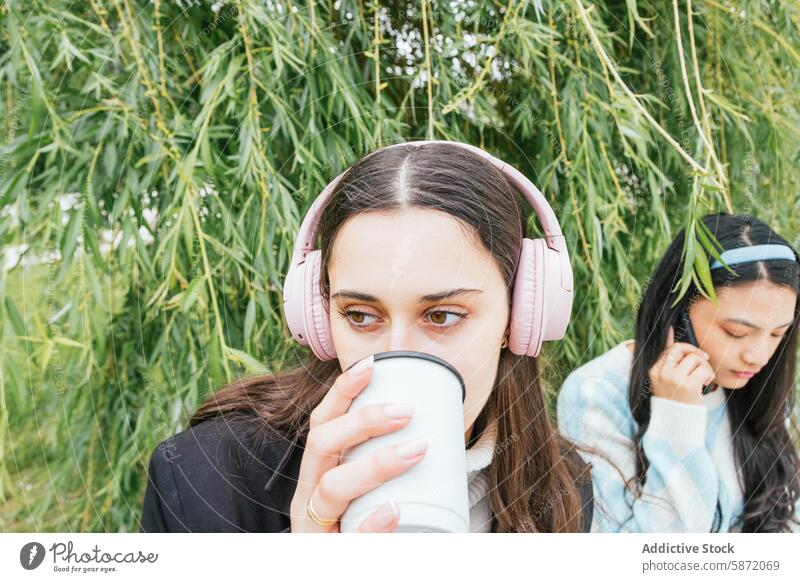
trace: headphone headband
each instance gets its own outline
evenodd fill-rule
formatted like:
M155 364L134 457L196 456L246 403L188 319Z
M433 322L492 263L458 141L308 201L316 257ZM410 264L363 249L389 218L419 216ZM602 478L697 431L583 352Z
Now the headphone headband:
M547 246L558 252L567 253L566 244L555 214L544 196L530 180L515 168L479 148L466 143L442 140L423 140L417 141L403 142L386 146L367 155L368 156L388 148L414 144L419 145L438 143L455 145L477 154L494 165L516 188L528 201L536 213L544 232ZM292 265L302 264L309 252L313 251L322 208L346 170L345 170L330 182L318 196L306 214L297 235L297 244L293 250ZM562 270L562 287L567 290L572 290L572 274L567 262Z
M739 247L727 250L720 254L721 259L729 266L739 264L767 260L785 260L796 261L796 256L793 250L788 246L781 244L763 244L758 245ZM715 260L709 268L713 270L724 266L719 260Z

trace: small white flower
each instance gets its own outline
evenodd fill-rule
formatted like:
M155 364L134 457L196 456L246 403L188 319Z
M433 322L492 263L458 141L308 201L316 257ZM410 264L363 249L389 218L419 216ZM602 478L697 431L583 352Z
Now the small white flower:
M154 237L150 233L144 226L140 226L138 233L141 241L145 244L149 244L154 241Z
M493 79L498 81L503 79L503 75L500 69L499 64L497 60L493 60L491 63L491 74Z
M477 64L477 59L475 54L471 52L464 52L461 56L464 61L472 67L475 68Z
M155 226L157 219L158 213L156 209L152 208L144 208L142 211L142 216L146 223L152 228Z
M76 192L70 192L57 196L57 200L59 204L62 211L71 210L78 202L80 197L80 193Z

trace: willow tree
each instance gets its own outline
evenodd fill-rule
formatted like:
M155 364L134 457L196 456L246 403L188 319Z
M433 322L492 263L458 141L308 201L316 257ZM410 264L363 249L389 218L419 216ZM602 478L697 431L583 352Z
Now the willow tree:
M631 335L635 308L654 262L679 227L690 228L682 287L695 279L710 293L707 270L695 258L713 243L698 225L698 217L714 210L753 212L796 242L800 101L798 86L800 8L795 2L683 0L645 2L425 0L420 2L224 0L91 0L87 2L5 0L0 11L0 237L4 265L0 275L0 523L5 530L136 530L149 453L156 442L184 428L187 417L207 394L235 376L292 366L305 354L288 340L280 311L282 283L301 216L326 183L361 155L390 142L429 138L475 143L520 168L542 189L562 221L577 283L573 322L566 339L544 349L554 387L571 368ZM529 236L539 234L532 216Z

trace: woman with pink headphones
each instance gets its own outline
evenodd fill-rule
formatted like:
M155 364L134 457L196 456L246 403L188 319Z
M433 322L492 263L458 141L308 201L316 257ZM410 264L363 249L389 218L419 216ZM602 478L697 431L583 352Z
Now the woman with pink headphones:
M341 516L355 496L410 469L426 455L425 442L410 442L384 450L376 463L339 462L341 451L368 438L400 429L413 418L414 410L397 402L347 412L352 399L370 382L372 354L393 350L425 351L454 365L465 381L464 421L472 532L523 532L588 531L592 516L592 489L587 468L568 439L560 435L547 415L536 359L543 341L562 339L570 317L573 283L567 248L554 213L539 190L518 171L476 147L461 143L432 141L391 145L367 155L334 179L313 203L302 223L284 285L284 313L291 335L314 353L296 368L274 374L237 380L211 396L192 417L189 428L159 444L152 454L141 531L253 531L338 532ZM362 522L360 532L391 532L398 523L398 508L390 502ZM536 212L545 237L526 239L526 222L518 197L520 192Z

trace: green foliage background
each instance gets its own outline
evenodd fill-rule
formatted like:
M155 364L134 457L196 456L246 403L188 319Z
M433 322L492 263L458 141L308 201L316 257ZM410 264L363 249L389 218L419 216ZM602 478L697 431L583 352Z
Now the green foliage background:
M292 366L302 354L285 334L280 308L282 282L300 218L325 184L362 154L389 143L424 138L460 140L479 145L520 168L544 191L560 218L569 246L578 290L568 337L544 350L553 387L574 367L631 335L635 310L647 276L678 227L696 229L697 217L716 209L754 213L797 245L800 138L800 7L796 2L705 0L554 1L420 0L415 2L226 0L139 0L39 1L4 0L0 12L0 350L0 526L5 531L136 531L149 453L157 442L184 428L187 417L206 395L237 375ZM705 241L700 233L684 249L690 261L683 282L708 280L701 264L692 270L692 259ZM529 236L539 232L532 217Z

